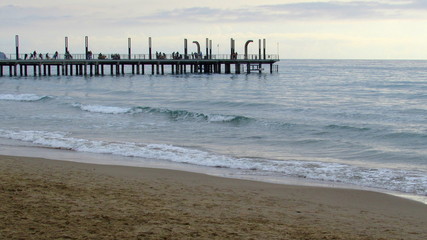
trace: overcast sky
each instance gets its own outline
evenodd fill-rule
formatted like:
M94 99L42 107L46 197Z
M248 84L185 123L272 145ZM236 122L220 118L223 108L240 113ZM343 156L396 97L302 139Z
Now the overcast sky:
M20 35L20 52L29 52L35 50L42 53L47 52L64 51L64 37L69 36L69 47L72 53L84 53L84 37L89 35L89 48L95 53L127 53L127 38L132 38L132 53L148 53L148 37L152 37L154 51L160 51L168 53L175 51L183 52L183 39L188 38L190 51L196 51L196 46L190 42L197 40L204 46L206 37L213 40L213 53L230 53L230 37L235 39L238 53L242 53L245 41L250 39L255 41L249 48L250 53L258 53L258 39L267 38L267 53L280 53L280 58L365 59L427 59L427 0L275 0L178 0L11 0L0 0L0 52L15 53L15 34Z

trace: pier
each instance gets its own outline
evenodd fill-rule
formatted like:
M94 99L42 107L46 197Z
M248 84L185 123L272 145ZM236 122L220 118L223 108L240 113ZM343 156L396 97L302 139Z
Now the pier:
M184 39L184 54L177 53L167 54L157 52L153 55L151 40L149 37L149 54L131 54L131 38L128 39L128 54L105 54L93 55L88 49L88 36L85 37L85 53L81 54L70 54L68 48L68 37L65 38L65 54L43 55L19 53L19 37L16 35L16 53L7 55L8 59L0 59L0 77L5 76L50 76L54 75L59 76L93 76L134 74L138 75L149 74L156 75L168 73L172 74L205 73L209 74L214 73L236 74L268 71L271 73L278 71L278 66L273 64L280 60L278 55L270 54L266 54L265 45L265 38L263 52L261 46L261 38L259 41L259 54L248 54L248 45L254 41L248 40L245 45L245 53L240 55L235 52L235 41L231 38L231 49L230 54L224 54L212 55L212 40L206 39L206 54L201 54L200 45L197 41L192 41L197 47L197 52L188 54L187 39Z

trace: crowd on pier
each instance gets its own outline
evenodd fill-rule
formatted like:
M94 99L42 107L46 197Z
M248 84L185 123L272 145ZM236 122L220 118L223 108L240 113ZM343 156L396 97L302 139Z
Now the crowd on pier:
M159 60L168 59L178 60L183 59L209 59L209 55L204 56L202 52L193 52L189 54L182 54L178 52L174 52L170 54L168 54L161 52L155 52L155 59L161 59ZM56 60L61 58L57 50L51 57L48 53L44 54L40 53L39 54L35 51L31 52L33 53L28 54L24 54L24 60ZM118 54L112 54L108 56L101 53L95 57L92 52L93 51L88 51L85 55L77 54L77 60L82 58L87 60L91 60L95 58L102 60L105 59L120 60L122 55ZM73 55L67 50L61 57L63 59L69 60L73 59ZM236 52L230 55L231 59L238 59L238 53ZM144 55L143 59L146 59Z
M40 53L38 55L36 51L32 51L34 52L29 54L31 55L25 54L24 55L24 60L35 60L39 59L41 60L45 59L47 60L54 59L54 60L58 59L59 55L57 51L56 51L52 57L50 57L49 53L44 54Z

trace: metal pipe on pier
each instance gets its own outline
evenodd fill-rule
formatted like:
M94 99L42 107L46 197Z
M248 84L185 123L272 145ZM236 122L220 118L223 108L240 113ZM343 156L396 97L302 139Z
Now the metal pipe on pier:
M188 59L188 50L187 41L188 43L187 39L184 39L184 59Z
M197 46L197 55L198 57L201 52L200 49L200 45L198 41L193 41L193 44L194 42Z
M131 38L128 38L128 58L130 61L131 57Z
M19 37L17 34L15 37L16 54L16 60L19 60Z
M89 43L88 36L85 36L85 54L87 61L89 58L89 52L88 47Z
M209 40L209 59L212 59L212 40Z
M265 61L266 57L266 39L263 39L263 58Z
M247 61L248 57L248 45L254 41L252 40L248 40L245 44L245 52L244 59L246 59Z
M210 39L206 38L206 52L205 59L209 59L209 40Z
M68 52L69 42L68 41L68 37L65 37L65 51L66 55Z
M152 41L150 36L149 38L149 58L151 61L152 57Z

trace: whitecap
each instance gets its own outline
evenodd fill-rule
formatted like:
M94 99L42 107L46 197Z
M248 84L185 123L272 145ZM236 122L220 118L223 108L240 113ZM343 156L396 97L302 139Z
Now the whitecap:
M0 100L12 101L16 101L29 102L38 101L49 97L47 96L41 96L34 94L0 94Z

